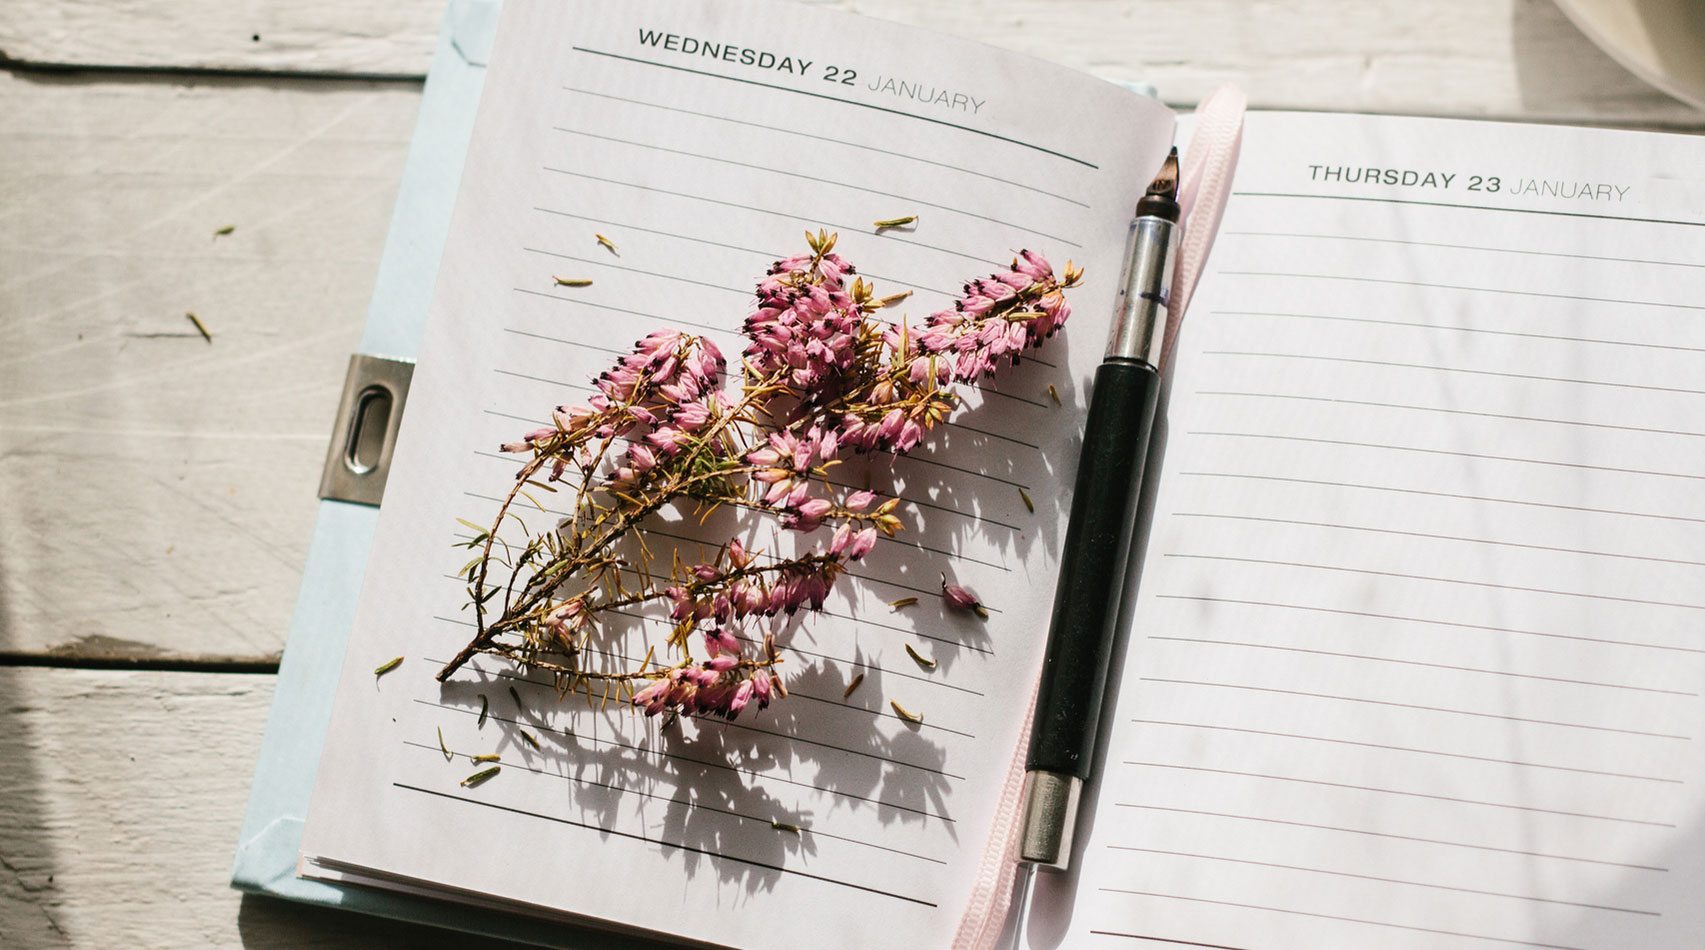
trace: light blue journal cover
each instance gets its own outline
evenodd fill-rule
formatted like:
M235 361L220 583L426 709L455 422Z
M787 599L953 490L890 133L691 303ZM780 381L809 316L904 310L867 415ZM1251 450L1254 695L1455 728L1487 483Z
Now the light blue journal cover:
M422 897L296 877L301 836L379 508L328 500L321 502L235 856L232 885L244 891L544 945L591 950L663 945L639 938ZM412 359L421 339L482 86L486 60L496 28L502 0L451 0L433 57L361 343L362 353ZM1152 96L1152 87L1132 86Z

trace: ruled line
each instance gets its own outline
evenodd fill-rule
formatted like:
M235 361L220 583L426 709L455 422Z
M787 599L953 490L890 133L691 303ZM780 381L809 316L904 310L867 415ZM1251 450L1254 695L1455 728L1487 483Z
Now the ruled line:
M1390 928L1416 932L1459 937L1554 950L1585 950L1579 947L1498 937L1489 935L1424 927L1370 919L1303 911L1286 908L1144 891L1104 887L1100 887L1100 891L1233 907Z
M1466 716L1656 738L1690 741L1690 736L1517 716L1460 709L1290 689L1243 684L1144 676L1141 681L1175 685L1248 691L1315 699L1321 699L1412 710L1444 713Z
M855 660L809 650L790 644L785 648L790 652L845 664L850 668L863 670L889 676L894 676L968 694L977 697L985 697L985 693L976 689L947 682L938 677L933 678L890 668L864 660ZM737 633L736 638L747 644L756 645L762 643L759 639L741 636Z
M1536 806L1479 800L1379 787L1358 785L1297 777L1178 764L1125 760L1127 766L1180 770L1303 784L1377 793L1471 805L1611 822L1672 829L1678 826L1672 823L1543 808Z
M790 687L787 695L867 714L876 719L885 719L901 724L903 728L913 728L942 732L973 740L977 738L975 734L936 723L932 721L915 723L876 707L860 706L835 699L806 693L795 687ZM644 666L644 658L630 655L622 651L606 648L593 648L599 657L621 660L636 668ZM553 684L541 682L518 674L497 670L481 671L502 679L509 679L536 687L556 689ZM627 611L616 610L608 612L658 626L672 629L673 623L665 619ZM432 620L473 628L473 622L433 614ZM736 639L749 645L762 646L763 641L735 634ZM426 662L441 665L448 663L446 659L426 658ZM917 677L919 681L939 685L948 684ZM790 645L783 648L790 653L803 653ZM960 687L960 691L980 696L984 694ZM883 670L890 675L902 675Z
M1655 301L1587 296L1537 291L1407 280L1348 275L1223 270L1218 273L1226 277L1256 277L1338 281L1389 285L1532 297L1537 298L1685 310L1705 310L1705 305L1698 305Z
M611 739L604 739L551 728L546 724L505 717L489 710L486 718L536 730L564 738L618 747L650 756L673 759L697 766L743 774L760 780L777 782L837 797L846 798L949 823L956 823L956 819L922 809L890 802L836 789L820 787L781 776L723 763L714 762L626 743ZM416 698L411 702L469 716L478 716L478 710ZM476 668L478 672L487 673L492 671Z
M984 515L970 513L902 494L897 496L908 504L970 519L977 523L1002 527L1016 533L1023 533L1019 526ZM518 461L516 456L482 450L472 450L475 456L512 465ZM859 490L861 487L827 478L828 483L837 488Z
M1114 802L1117 807L1221 818L1367 836L1516 855L1656 872L1668 872L1668 868L1510 848L1441 839L1405 835L1393 833L1264 817L1139 803Z
M694 236L558 210L537 205L533 210L552 215L609 226L616 229L646 233L747 254L769 261L774 261L788 256L776 251L751 248L711 240ZM903 288L929 292L953 299L957 294L935 288L925 287L916 283L867 271L857 271L856 273L874 280L887 282Z
M1312 354L1229 350L1205 350L1202 355L1227 356L1312 361L1424 370L1446 373L1451 373L1624 389L1694 395L1705 395L1705 390L1602 380L1517 373L1434 364L1404 362Z
M741 339L739 329L717 326L686 320L675 316L665 317L588 300L581 297L572 297L520 287L513 287L511 291L559 302L641 317L654 321L658 324L694 328L710 333L720 334L729 339Z
M658 271L653 271L622 265L610 261L578 256L531 247L523 247L522 251L590 265L601 268L679 282L701 287L728 292L744 297L750 296L752 292L751 288L733 287L689 278L681 275Z
M933 208L1031 234L1038 237L1059 242L1080 249L1082 245L1068 239L1009 221L969 211L963 208L867 187L840 180L814 176L768 166L620 138L587 131L559 126L552 126L555 131L638 148L728 165L820 184L831 185L924 207Z
M1617 509L1610 509L1489 496L1484 496L1358 483L1239 473L1205 472L1179 472L1177 476L1233 478L1291 483L1448 498L1620 516L1705 524L1705 518L1701 518Z
M597 781L593 779L562 774L535 768L519 762L507 761L501 763L504 770L513 769L570 782L576 785L591 785L625 795L634 795L675 805L684 805L689 809L720 814L773 829L773 819L754 817L743 813L698 802ZM826 832L814 826L800 827L801 834L830 839L913 858L944 866L948 864L945 860L848 836ZM443 751L437 746L404 739L403 745L441 755ZM468 758L472 761L472 756L466 753L452 753Z
M1422 532L1380 527L1223 513L1191 512L1173 512L1174 517L1232 520L1352 531L1514 548L1689 566L1705 567L1705 561L1683 559L1534 544L1502 540Z
M577 46L572 46L574 51L738 83L839 103L908 118L1002 141L1063 159L1093 169L1098 169L1099 165L1039 145L985 130L961 125L932 117L922 116L900 110L804 90L746 79Z
M650 838L639 834L518 808L444 792L431 790L399 782L392 782L394 787L460 802L576 827L643 842L793 875L933 908L939 905L925 899L883 890L831 877L789 868L782 865L748 859L661 838Z
M753 122L722 115L703 112L569 86L564 86L565 91L667 111L795 136L891 156L993 181L1061 200L1085 209L1091 207L1086 203L1030 185L951 164L932 160L915 155L849 140L843 137L821 136L799 130Z
M1265 433L1251 433L1201 430L1191 430L1187 434L1193 436L1260 439L1374 449L1549 466L1594 471L1694 480L1705 480L1705 474L1698 474L1629 468L1514 456L1509 456L1403 445Z
M1526 214L1696 227L1705 226L1705 222L1609 215L1584 212L1573 212L1527 208L1500 207L1468 204L1330 194L1315 194L1249 191L1234 191L1233 195L1256 197L1268 197L1349 201L1448 208L1479 211Z
M1108 846L1110 850L1188 858L1302 872L1429 889L1441 890L1539 903L1552 904L1653 917L1661 916L1660 912L1612 905L1598 904L1498 891L1388 877L1315 867L1191 852L1113 844Z
M1567 766L1438 750L1286 732L1225 725L1133 718L1133 724L1236 733L1323 743L1449 758L1486 763L1677 785L1685 784L1684 779Z
M1289 232L1243 231L1222 231L1221 234L1248 237L1274 237L1290 239L1340 240L1344 241L1479 251L1484 252L1636 264L1645 264L1691 268L1705 268L1705 264L1699 263L1583 254L1440 242L1431 242L1406 239L1362 236Z
M1267 565L1424 581L1529 593L1537 593L1585 599L1705 611L1705 604L1661 601L1558 589L1501 584L1483 581L1334 565L1232 556L1167 552L1165 557Z
M1667 351L1705 353L1705 348L1635 341L1538 333L1369 318L1281 312L1226 310L1215 310L1214 315L1270 317L1345 322L1450 332L1473 333L1521 338L1662 350Z
M1430 406L1285 393L1198 390L1196 395L1303 401L1424 412L1590 428L1652 434L1705 438L1705 432L1679 430L1531 416Z
M825 226L840 231L858 233L868 229L868 224L837 223L823 219L798 215L767 208L716 199L693 193L676 191L638 183L556 168L547 168L546 170L569 176L700 202L773 216L803 224ZM998 267L1005 266L1002 262L990 260L962 252L889 234L883 240L915 246Z
M1209 950L1244 950L1246 949L1229 945L1199 942L1118 931L1091 929L1088 933L1095 936L1107 936L1133 939L1179 946L1202 948Z
M1206 644L1254 649L1262 649L1422 667L1576 685L1590 686L1686 697L1698 697L1698 693L1688 691L1522 673L1486 668L1481 668L1331 651L1309 648L1252 642L1158 635L1150 635L1148 639L1158 641Z
M1157 594L1156 599L1185 600L1308 611L1432 625L1600 644L1680 652L1705 655L1705 649L1648 642L1623 640L1529 630L1525 629L1374 612L1331 607L1197 595Z

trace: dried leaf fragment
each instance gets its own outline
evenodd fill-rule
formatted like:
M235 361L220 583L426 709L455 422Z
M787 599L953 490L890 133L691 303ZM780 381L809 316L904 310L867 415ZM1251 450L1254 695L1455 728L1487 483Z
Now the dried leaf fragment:
M501 756L498 754L483 754L471 757L471 761L477 764L484 763L501 761Z
M1064 405L1062 400L1055 386L1051 383L1047 385L1047 390L1051 399L1056 406Z
M477 722L477 728L482 728L485 723L488 716L489 708L489 702L484 693L479 694L481 706Z
M908 290L903 292L889 295L880 298L875 302L879 308L888 308L899 304L913 295L913 291Z
M440 750L447 762L453 761L454 757L453 753L448 749L444 740L441 727L437 727L437 737Z
M907 654L921 667L926 670L932 670L936 668L937 664L934 660L921 655L910 643L904 645Z
M185 316L192 324L200 335L210 344L214 341L210 332L200 319L197 314L192 311L186 311Z
M493 766L473 773L459 783L463 788L474 788L489 780L501 771L501 766Z
M616 246L612 240L601 233L595 233L595 238L598 244L604 247L614 253L619 253Z
M232 234L236 229L236 225L226 225L216 229L213 233L214 239Z
M911 723L920 724L924 721L923 716L912 712L908 710L896 701L891 699L890 702L891 707L898 716L904 720Z
M796 825L778 820L772 819L771 825L774 829L791 833L797 835L802 834L802 829Z
M920 601L917 596L908 596L892 601L888 604L891 608L896 610L915 605Z
M901 227L914 224L919 220L915 214L905 216L878 220L872 223L877 230Z
M843 692L843 699L847 698L860 687L866 674L860 673L853 677Z
M570 287L585 287L590 286L594 283L591 279L583 278L568 278L553 275L553 280L557 286Z
M1035 511L1035 506L1031 497L1024 488L1019 487L1018 491L1025 506L1032 515Z
M525 730L518 729L521 738L532 748L536 751L542 751L540 744L536 738Z
M374 669L375 678L381 676L397 668L404 660L404 656L397 656L381 664Z
M524 705L518 692L514 686L510 685L508 690L516 706L518 711L524 711Z

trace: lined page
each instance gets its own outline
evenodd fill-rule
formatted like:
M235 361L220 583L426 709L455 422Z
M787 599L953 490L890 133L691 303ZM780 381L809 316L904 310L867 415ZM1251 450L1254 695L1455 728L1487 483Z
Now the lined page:
M1030 945L1278 947L1695 947L1705 929L1705 703L1705 143L1696 138L1430 120L1309 115L1254 115L1220 241L1184 338L1171 401L1167 453L1118 706L1070 921L1036 921Z
M986 48L785 3L623 4L508 2L379 527L303 848L319 873L469 894L739 947L944 945L967 899L1022 717L1021 683L1036 669L1054 584L1053 547L1063 532L1066 500L1051 486L1070 482L1085 382L1101 355L1128 214L1171 139L1171 118L1159 105L1093 79ZM819 227L841 233L838 248L882 294L915 292L891 317L915 320L950 304L961 281L1005 265L1021 247L1088 268L1071 327L1041 355L969 396L964 412L908 458L879 457L833 470L837 483L899 494L910 524L840 582L824 613L783 626L789 699L732 723L688 721L662 728L616 704L589 710L577 695L559 703L545 678L482 659L441 690L431 674L474 635L456 572L469 555L457 519L489 523L519 464L496 447L543 422L553 405L586 401L590 379L660 325L705 335L734 358L757 277ZM691 564L734 533L734 523L676 512L651 524L648 544L664 563L674 548ZM638 664L669 625L640 611L601 640L612 664ZM987 623L942 608L941 575L980 591L992 614ZM474 790L457 785L484 753L502 755L502 773ZM519 510L536 531L570 503L542 497L548 512ZM872 221L908 215L918 226L876 234ZM784 555L793 539L764 532L757 546ZM375 681L373 667L399 653L405 665ZM903 721L889 701L922 715L922 724Z

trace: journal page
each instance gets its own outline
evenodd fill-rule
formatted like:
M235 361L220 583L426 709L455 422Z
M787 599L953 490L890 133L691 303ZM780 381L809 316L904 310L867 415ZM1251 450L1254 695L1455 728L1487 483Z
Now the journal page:
M1158 103L1039 61L904 28L785 3L608 3L508 0L377 532L304 843L310 872L480 898L740 947L944 946L968 900L1040 658L1074 461L1087 379L1102 354L1128 216L1171 141L1172 118ZM666 327L704 336L728 355L733 386L755 284L774 260L807 251L801 234L823 229L879 295L913 294L881 316L913 324L954 303L965 280L1006 268L1021 248L1085 268L1067 329L1035 357L970 391L955 417L904 458L875 454L830 471L831 481L899 497L905 528L838 581L822 612L776 618L788 697L732 720L643 718L619 696L556 695L550 676L482 655L441 686L432 675L476 635L460 571L526 457L498 449L550 420L552 406L587 402L593 379L652 330ZM659 514L642 530L655 565L702 560L730 537L724 511L705 527L688 505ZM595 641L608 664L674 663L667 606L641 609ZM535 531L573 508L565 490L521 501L512 511ZM988 618L943 603L943 578L978 593ZM792 551L789 532L762 529L750 545L767 556Z
M1039 892L1031 924L1030 947L1200 946L1250 948L1526 946L1589 949L1698 945L1705 927L1705 335L1705 140L1681 136L1422 119L1252 114L1233 198L1182 339L1169 409L1164 467L1108 746L1076 882L1050 878Z

